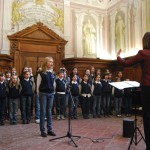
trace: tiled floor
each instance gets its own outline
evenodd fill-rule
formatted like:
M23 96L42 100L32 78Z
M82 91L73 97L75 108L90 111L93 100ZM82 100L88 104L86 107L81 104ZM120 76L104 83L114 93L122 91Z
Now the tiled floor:
M117 118L113 116L109 118L103 118L105 117L95 119L95 118L86 119L82 119L82 118L81 114L77 120L71 120L71 131L72 135L82 136L80 137L82 138L73 138L78 147L76 149L73 144L74 143L70 142L70 138L66 137L61 139L50 141L48 140L54 138L50 136L48 136L44 138L40 136L39 125L35 123L34 124L34 119L32 119L32 123L24 125L19 122L17 125L9 125L8 120L4 126L0 126L0 150L76 150L127 150L130 142L130 138L125 138L122 136L123 128L123 119L126 117L122 116L121 118ZM68 130L68 119L64 120L59 120L53 119L53 128L55 132L58 135L55 137L60 137L66 135ZM136 146L133 142L130 149L131 150L144 150L145 148L145 144L143 140L141 140ZM142 118L138 116L138 125L143 134ZM138 133L138 135L138 140L140 137Z

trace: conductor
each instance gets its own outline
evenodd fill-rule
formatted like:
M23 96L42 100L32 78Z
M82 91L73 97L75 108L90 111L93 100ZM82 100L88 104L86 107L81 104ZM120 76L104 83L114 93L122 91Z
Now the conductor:
M139 63L141 66L142 71L141 84L141 95L143 111L143 118L144 130L146 146L146 150L150 150L150 67L149 69L150 63L150 32L146 32L143 37L142 42L143 46L143 50L139 50L137 54L131 58L127 60L124 59L120 57L121 52L121 48L117 53L117 58L118 62L122 64L124 66L131 66Z

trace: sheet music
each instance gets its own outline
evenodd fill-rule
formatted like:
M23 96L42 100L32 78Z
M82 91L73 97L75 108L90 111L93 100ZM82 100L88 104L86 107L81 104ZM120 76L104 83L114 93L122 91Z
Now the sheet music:
M139 87L140 85L141 84L135 81L123 81L121 82L114 82L108 83L111 85L115 87L116 88L120 89L121 90L125 88L128 88Z

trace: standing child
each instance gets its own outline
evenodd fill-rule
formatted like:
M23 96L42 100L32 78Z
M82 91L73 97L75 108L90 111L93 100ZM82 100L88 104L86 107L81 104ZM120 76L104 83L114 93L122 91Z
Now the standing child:
M20 86L19 83L19 79L17 75L12 75L10 82L8 86L8 90L9 104L9 110L10 124L12 125L16 125L17 123L17 116L18 108L19 94L19 90Z
M100 75L97 75L95 79L95 81L92 86L93 100L93 118L100 117L100 109L101 99L102 89L102 85L100 81Z
M65 96L66 92L66 81L64 79L64 71L62 70L60 70L58 74L58 78L56 80L56 108L57 118L58 120L62 119L66 119L64 117L65 104L65 100L66 96L65 98L66 94Z
M121 113L122 101L123 94L123 90L122 90L115 88L114 89L114 95L115 105L115 109L116 115L117 117L121 117ZM118 77L117 76L115 82L121 82L120 78Z
M26 123L28 124L30 123L31 117L31 100L35 86L33 82L30 79L30 73L29 71L25 71L24 74L24 79L21 80L21 97L22 113L22 118L23 122L21 123L26 124Z
M70 91L72 96L72 100L70 101L71 105L71 106L72 114L71 112L72 118L77 119L77 109L78 105L79 93L79 85L77 81L77 75L74 75L71 82L70 87L71 85L71 91Z
M79 89L81 96L81 104L82 108L81 106L82 110L82 114L84 119L89 119L89 114L90 104L91 90L91 86L88 81L88 75L85 74L83 77L83 81L81 83L79 87Z
M40 72L37 77L37 86L36 91L37 89L37 95L39 95L40 105L40 126L41 136L43 137L47 137L47 135L53 136L57 135L52 131L52 109L54 98L54 83L56 76L53 70L53 63L54 61L52 57L45 57L45 58L42 65L42 70ZM45 115L47 118L47 134L45 132Z
M6 96L5 108L4 115L5 119L8 120L9 120L9 98L10 97ZM11 76L11 72L10 71L6 71L5 74L5 82L6 86L8 86L10 82ZM7 92L7 91L6 90L6 92ZM8 96L8 93L7 94Z
M104 74L104 78L105 79L101 80L102 84L102 93L103 101L102 105L103 105L104 114L105 118L107 115L109 118L110 106L110 101L112 90L112 86L108 83L110 82L108 78L109 72L107 72Z
M0 73L0 126L4 125L4 115L6 100L6 85L4 81L5 81L5 77L4 73Z

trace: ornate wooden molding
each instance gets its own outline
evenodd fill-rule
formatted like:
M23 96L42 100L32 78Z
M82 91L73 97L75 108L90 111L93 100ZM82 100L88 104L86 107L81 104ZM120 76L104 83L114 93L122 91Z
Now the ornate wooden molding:
M38 23L20 31L14 34L8 36L8 38L10 41L10 54L12 57L14 61L14 66L17 69L18 73L21 73L22 68L26 65L33 68L34 73L36 72L36 68L40 66L41 66L42 62L44 59L44 57L51 56L52 56L57 63L55 65L56 70L58 70L62 65L61 60L64 59L64 51L67 41L62 38L53 31L40 22L38 22Z
M10 70L10 69L12 66L13 58L10 56L6 54L0 54L0 71L5 72L3 71L9 70Z
M64 44L64 45L68 42L62 38L57 34L53 31L44 25L43 23L39 22L38 23L24 29L14 34L8 36L9 39L11 40L18 39L26 41L30 41L31 39L35 41L41 41L46 42L55 43L56 40L58 42L56 43Z
M73 67L77 67L80 73L80 75L83 75L85 70L86 69L91 67L89 66L93 66L97 69L101 69L102 71L106 69L108 69L112 70L112 62L114 61L109 60L105 60L90 58L66 58L68 59L63 59L62 62L68 71L70 72Z

